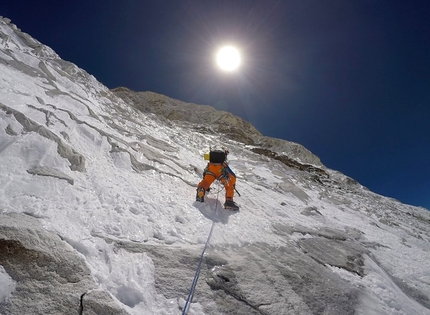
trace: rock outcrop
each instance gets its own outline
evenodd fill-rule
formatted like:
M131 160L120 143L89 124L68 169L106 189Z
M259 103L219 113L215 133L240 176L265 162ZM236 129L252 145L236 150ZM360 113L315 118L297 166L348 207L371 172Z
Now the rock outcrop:
M219 133L224 135L229 139L240 142L255 147L271 150L281 155L285 155L292 159L301 163L314 165L319 167L323 166L319 158L301 145L290 141L263 136L253 125L239 117L224 111L219 111L212 107L207 105L200 105L179 101L157 93L151 92L136 92L124 87L119 87L112 90L114 94L121 98L128 104L146 113L151 113L169 120L182 123L186 122L192 124L192 128L200 132L211 134Z
M48 314L52 315L71 314L91 315L96 314L127 314L114 301L110 294L98 288L83 258L68 244L61 239L58 235L50 233L41 226L38 219L25 214L11 213L0 216L0 264L15 282L15 288L10 297L0 304L0 314L5 315L30 314Z

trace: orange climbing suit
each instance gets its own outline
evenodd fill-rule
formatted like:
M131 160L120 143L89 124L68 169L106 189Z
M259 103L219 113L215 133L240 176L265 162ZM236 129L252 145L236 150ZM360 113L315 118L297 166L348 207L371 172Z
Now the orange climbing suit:
M221 163L215 163L209 162L203 173L203 180L198 184L198 188L204 188L206 192L207 190L213 182L213 181L217 179L224 185L225 189L225 194L226 200L231 199L232 201L234 194L234 186L236 182L236 178L233 173L229 171L229 168L225 162Z

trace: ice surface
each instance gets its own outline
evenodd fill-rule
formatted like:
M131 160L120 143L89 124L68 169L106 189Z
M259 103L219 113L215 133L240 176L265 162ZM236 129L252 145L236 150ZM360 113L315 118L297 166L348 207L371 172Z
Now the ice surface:
M60 59L50 48L34 42L36 48L27 46L29 41L0 18L0 211L4 213L19 212L39 218L44 228L57 234L83 256L99 285L110 292L130 314L179 314L187 296L197 262L213 221L215 226L207 253L205 267L189 314L232 314L243 307L243 314L430 314L430 215L426 210L406 205L370 192L340 173L320 167L330 175L322 181L318 174L289 167L280 162L252 152L250 146L213 133L206 133L133 109L81 69ZM202 155L211 144L230 148L229 163L238 176L237 187L241 195L234 198L242 208L234 214L223 211L224 191L216 183L204 204L194 204L195 190L205 165ZM15 284L4 268L0 268L0 302L13 295Z

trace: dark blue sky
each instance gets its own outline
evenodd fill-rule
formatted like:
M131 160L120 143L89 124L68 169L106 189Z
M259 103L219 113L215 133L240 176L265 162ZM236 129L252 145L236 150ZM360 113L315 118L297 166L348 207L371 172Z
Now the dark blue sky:
M84 69L110 88L125 86L136 91L154 91L183 101L210 105L233 113L251 122L262 134L300 143L317 155L327 167L343 172L373 191L409 204L430 208L430 7L429 1L405 0L245 0L239 1L209 0L61 1L29 1L1 0L0 15L9 18L21 29L56 51L61 58L72 62ZM214 51L224 43L233 43L243 52L243 67L236 73L223 73L214 66Z

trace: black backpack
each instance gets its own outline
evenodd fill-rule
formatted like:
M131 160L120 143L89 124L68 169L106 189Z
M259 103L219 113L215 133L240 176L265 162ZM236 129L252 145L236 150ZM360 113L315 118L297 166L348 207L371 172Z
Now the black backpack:
M222 164L226 159L226 154L224 151L218 150L213 150L215 151L210 151L209 156L209 160L211 163L215 163Z

